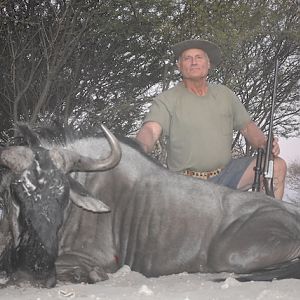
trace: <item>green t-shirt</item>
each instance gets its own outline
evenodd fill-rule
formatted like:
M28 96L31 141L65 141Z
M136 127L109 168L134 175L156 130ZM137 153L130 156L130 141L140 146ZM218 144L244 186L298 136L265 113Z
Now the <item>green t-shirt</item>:
M223 85L219 84L209 84L208 89L208 93L204 96L198 96L187 90L182 82L174 87L162 93L155 98L145 119L144 122L153 121L157 122L162 126L163 134L167 139L167 164L169 169L175 171L181 171L187 169L202 171L208 171L223 167L231 160L231 148L233 136L233 130L240 130L250 121L250 117L245 108L234 93L230 89Z

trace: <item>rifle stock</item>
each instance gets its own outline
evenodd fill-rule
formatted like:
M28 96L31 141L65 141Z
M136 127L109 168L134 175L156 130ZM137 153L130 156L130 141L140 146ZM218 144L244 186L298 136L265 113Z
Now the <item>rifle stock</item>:
M274 157L272 153L273 136L271 135L268 139L265 157L264 163L263 182L266 194L270 196L274 197L273 179L274 175Z

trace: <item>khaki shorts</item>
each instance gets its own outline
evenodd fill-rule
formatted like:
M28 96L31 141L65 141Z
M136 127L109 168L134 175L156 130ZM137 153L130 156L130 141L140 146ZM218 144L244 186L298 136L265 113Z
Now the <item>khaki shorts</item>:
M228 163L226 167L222 170L220 174L214 177L209 178L208 181L213 182L220 185L226 186L231 188L236 189L239 182L242 176L252 161L256 159L255 157L240 157L242 158L233 159Z

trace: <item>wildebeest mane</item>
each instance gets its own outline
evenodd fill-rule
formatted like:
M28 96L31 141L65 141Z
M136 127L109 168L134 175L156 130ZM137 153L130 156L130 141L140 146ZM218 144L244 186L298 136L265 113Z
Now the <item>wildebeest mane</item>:
M40 142L44 146L60 145L64 146L75 141L80 139L93 137L96 138L106 137L99 126L91 126L84 129L76 130L70 126L62 126L59 122L54 122L45 126L44 124L39 124L34 126L30 126L25 123L20 123L16 125L16 131L17 133L14 139L10 145L17 145L40 146ZM140 153L146 158L153 162L159 166L163 167L163 165L156 159L151 156L146 154L139 143L133 138L124 136L117 133L114 133L118 140L122 143L126 144Z

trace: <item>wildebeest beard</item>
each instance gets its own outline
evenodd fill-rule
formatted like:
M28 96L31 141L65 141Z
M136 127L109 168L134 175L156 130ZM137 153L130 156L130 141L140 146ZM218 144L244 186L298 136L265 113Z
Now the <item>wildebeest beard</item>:
M15 273L17 267L19 272L20 271L33 276L35 281L38 281L41 285L50 286L55 285L55 262L58 252L58 231L62 225L64 209L68 203L69 191L69 184L66 175L57 169L50 158L48 151L42 148L34 149L35 153L35 158L32 165L20 175L14 175L11 186L11 198L15 200L20 212L18 218L15 222L19 223L20 233L19 237L14 237L16 246L12 251L7 251L11 257L1 257L1 259L11 262L9 266L5 263L8 272ZM0 264L3 266L3 260Z

